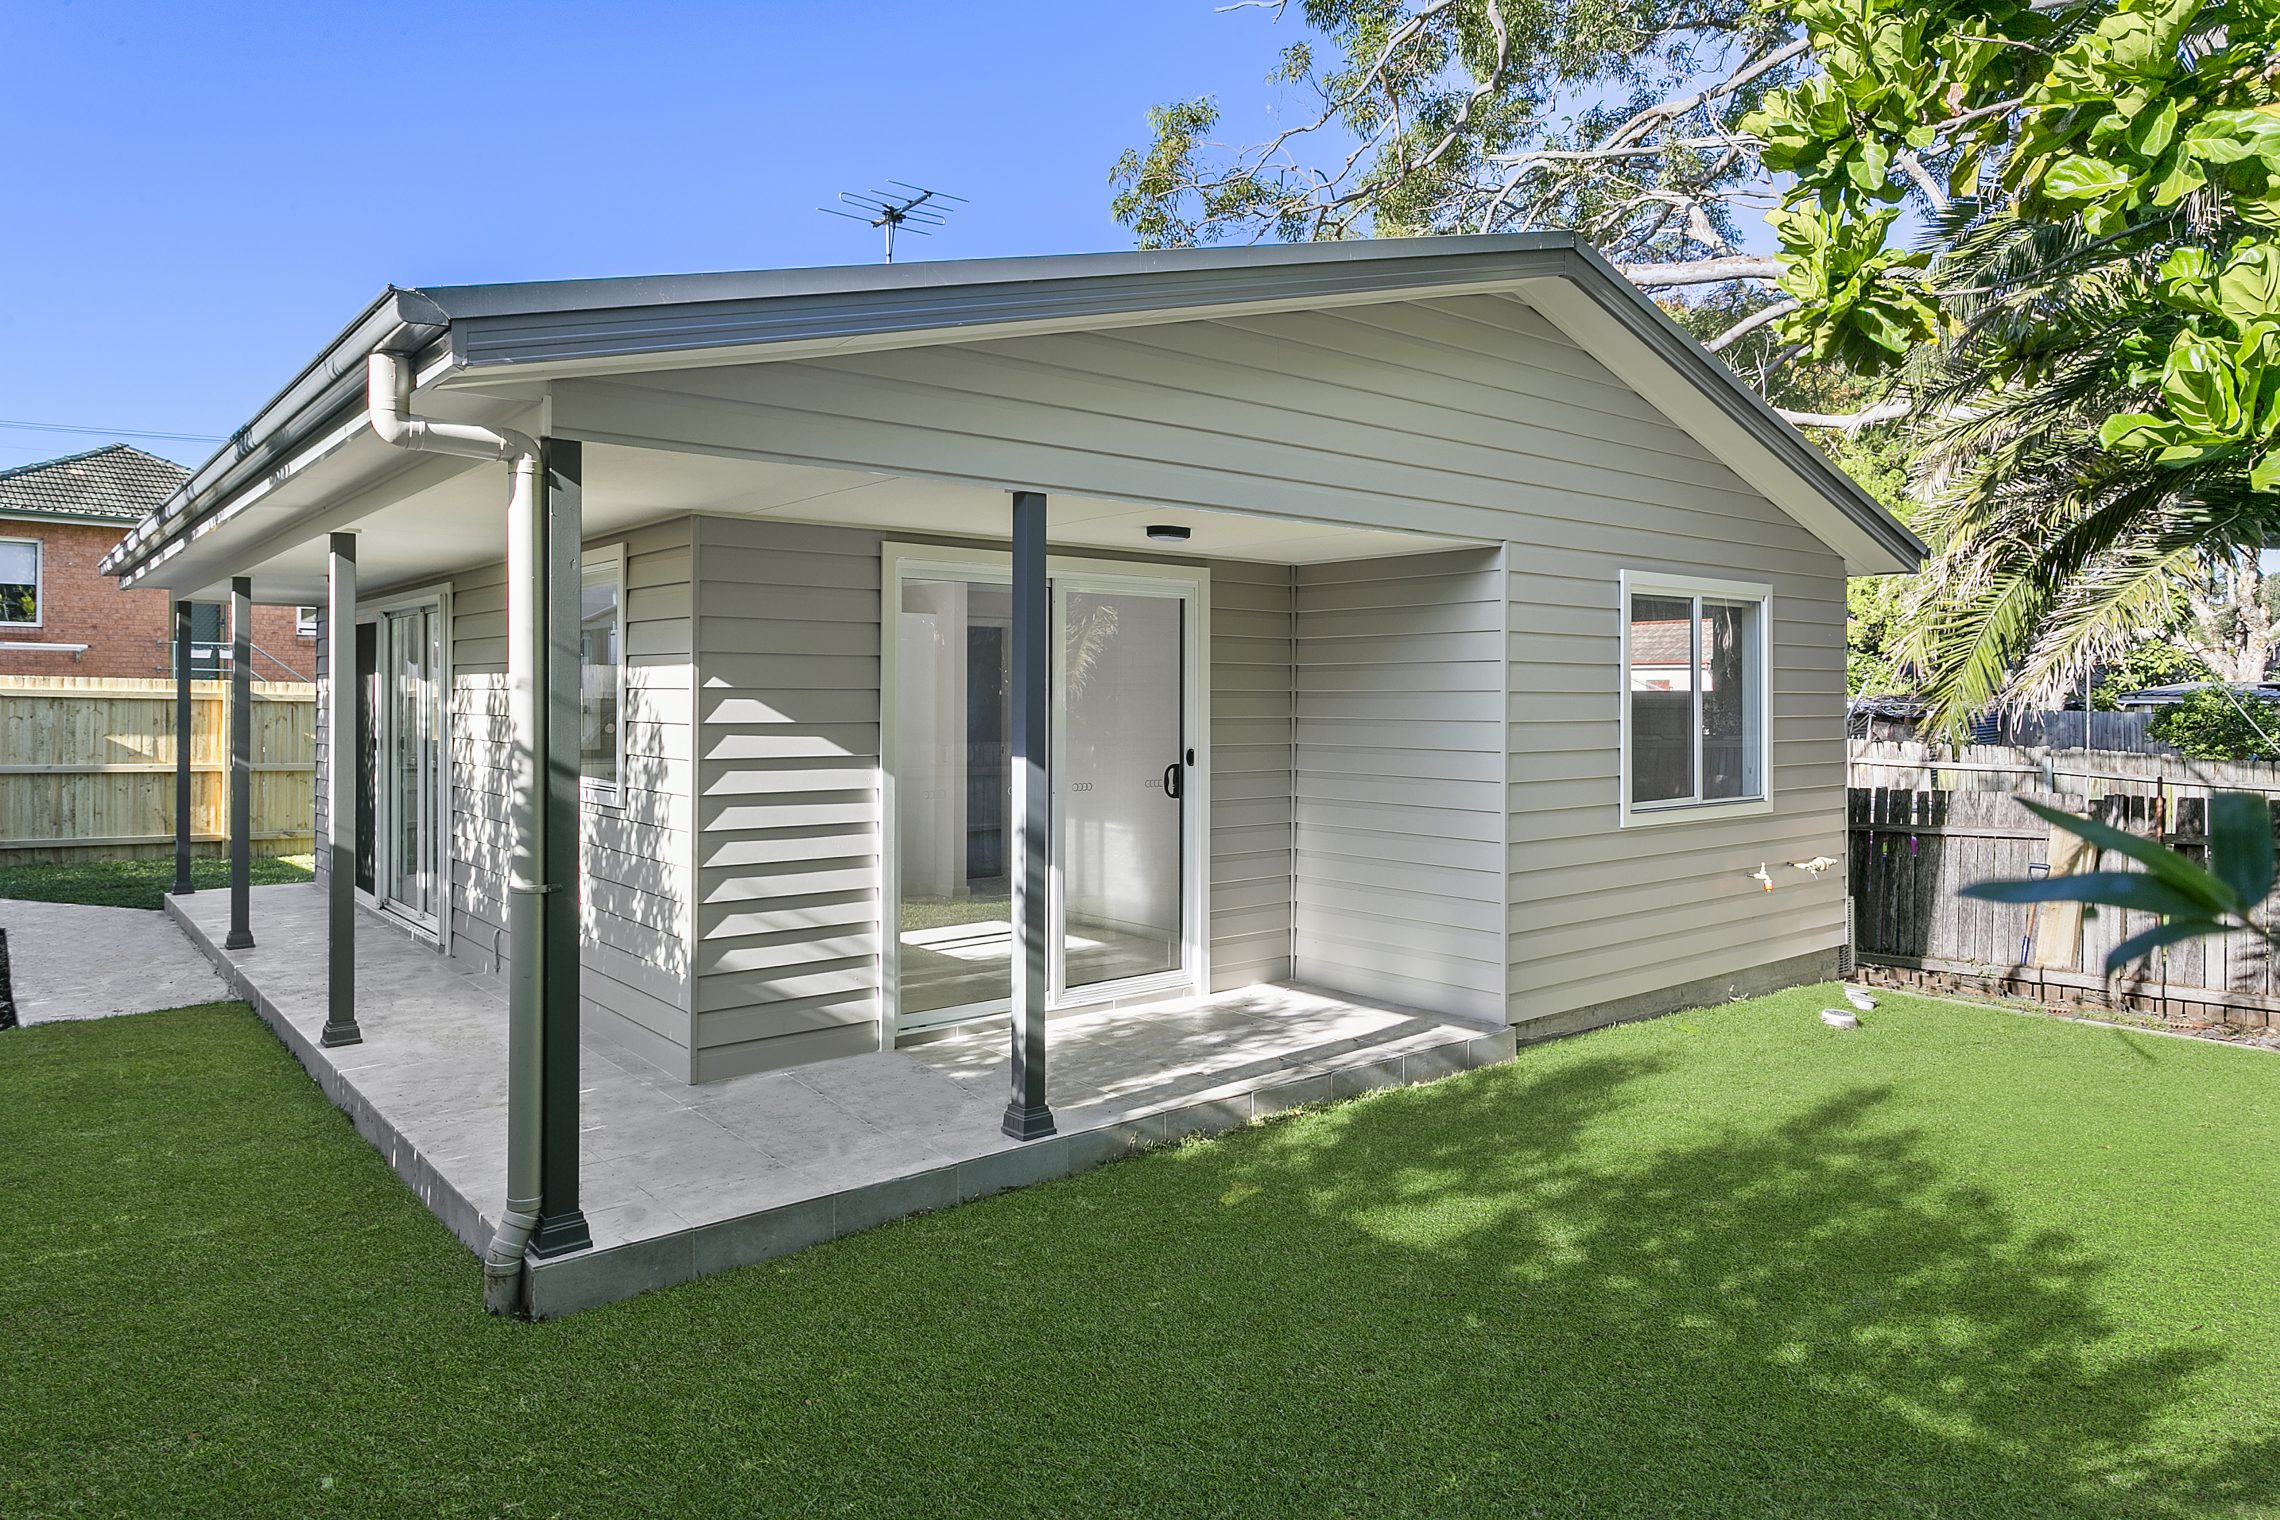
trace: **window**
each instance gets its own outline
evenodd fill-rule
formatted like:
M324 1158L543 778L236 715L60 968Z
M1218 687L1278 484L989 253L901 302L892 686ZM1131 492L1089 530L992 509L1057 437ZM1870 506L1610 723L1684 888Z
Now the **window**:
M41 623L40 582L42 545L39 540L0 539L0 625L37 626Z
M624 737L621 715L624 681L623 615L623 551L614 548L582 557L580 652L581 699L580 756L582 780L590 787L615 795L623 769Z
M318 632L318 608L313 606L296 607L296 634L298 638L314 640Z
M1621 580L1625 615L1622 672L1622 821L1627 824L1721 812L1761 810L1768 805L1766 700L1770 590L1763 586L1626 573Z

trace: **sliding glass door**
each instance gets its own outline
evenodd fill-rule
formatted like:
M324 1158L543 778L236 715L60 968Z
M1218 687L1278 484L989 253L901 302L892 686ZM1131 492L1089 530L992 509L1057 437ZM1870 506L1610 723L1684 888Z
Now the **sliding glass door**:
M432 599L384 608L358 629L359 719L359 832L370 852L359 851L357 883L378 907L431 930L440 928L446 855L444 618L440 602Z
M1064 1005L1191 987L1198 973L1200 817L1194 812L1200 774L1195 751L1199 582L1175 575L1091 570L1057 560L1053 579L1054 803L1058 843L1052 905L1052 1000ZM977 555L966 561L905 563L890 575L887 723L892 934L883 958L897 1031L906 1032L1001 1012L1009 1005L1014 944L1008 872L1011 864L1010 748L1011 603L1003 560Z

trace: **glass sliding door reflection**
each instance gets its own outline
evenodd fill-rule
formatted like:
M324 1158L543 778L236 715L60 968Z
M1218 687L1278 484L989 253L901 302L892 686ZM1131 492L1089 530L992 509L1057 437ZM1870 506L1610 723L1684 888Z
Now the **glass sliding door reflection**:
M897 670L895 711L899 1018L907 1023L926 1014L1009 999L1013 943L1008 868L1010 589L1004 585L948 579L903 581L895 624Z
M1064 703L1062 901L1065 987L1073 989L1178 970L1183 964L1183 603L1176 597L1071 590L1064 595L1059 699Z
M385 901L418 918L432 919L436 912L436 875L440 827L437 782L441 729L439 669L440 616L435 608L423 607L387 614L384 621L388 708L384 724L387 761L389 836L384 854L388 867Z

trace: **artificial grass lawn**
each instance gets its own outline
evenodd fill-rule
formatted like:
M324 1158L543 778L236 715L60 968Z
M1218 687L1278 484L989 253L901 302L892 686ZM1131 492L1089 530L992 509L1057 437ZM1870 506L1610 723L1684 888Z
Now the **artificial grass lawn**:
M485 1319L474 1260L411 1198L252 1017L235 1004L0 1035L0 1408L0 1514L1378 1513L2087 1516L2280 1513L2280 1198L2272 1168L2280 1060L2269 1054L1894 997L1852 1035L1819 1026L1824 987L1681 1015L1524 1051L1513 1065L1313 1112L857 1236L782 1260L541 1326Z
M45 864L0 865L0 898L159 910L175 879L172 857ZM256 856L251 857L249 874L252 885L289 884L313 880L313 856ZM195 857L192 863L192 884L197 890L228 889L230 865L225 857Z

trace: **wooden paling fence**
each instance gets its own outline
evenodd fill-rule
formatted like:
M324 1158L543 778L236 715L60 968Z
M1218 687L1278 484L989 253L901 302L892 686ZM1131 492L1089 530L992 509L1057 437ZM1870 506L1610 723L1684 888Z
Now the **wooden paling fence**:
M0 863L159 855L172 850L174 832L175 690L169 680L0 676ZM252 836L257 854L297 854L312 848L315 756L315 688L307 683L253 683ZM193 682L192 765L192 836L206 854L222 847L228 834L229 694L227 681Z
M1971 882L2127 866L2127 862L2080 847L2071 835L2055 833L2018 803L2019 794L2087 813L2206 861L2207 796L2211 790L2253 791L2280 798L2280 766L2216 765L2137 755L2040 754L1987 746L1933 759L1920 744L1854 744L1849 821L1854 953L1859 963L2039 997L2136 1008L2186 1020L2280 1027L2280 969L2264 940L2245 933L2174 945L2109 983L2102 966L2111 947L2157 922L2148 913L2103 909L2090 914L2063 903L2031 906L1980 902L1960 895Z

